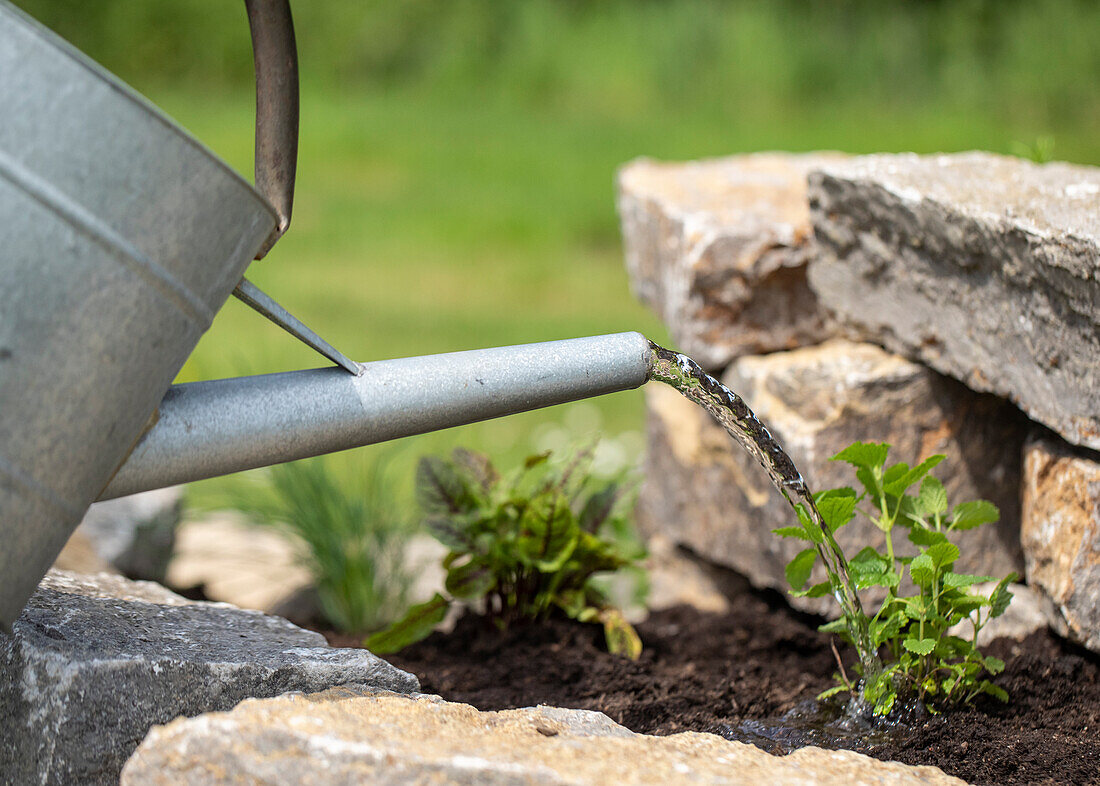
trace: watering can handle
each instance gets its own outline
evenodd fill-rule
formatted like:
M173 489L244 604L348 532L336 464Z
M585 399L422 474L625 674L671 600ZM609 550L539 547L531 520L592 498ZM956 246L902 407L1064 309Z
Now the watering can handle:
M287 229L291 218L297 159L299 112L298 65L293 24L288 0L245 0L253 47L256 84L255 187L277 212L278 224L256 255L256 259L262 258Z

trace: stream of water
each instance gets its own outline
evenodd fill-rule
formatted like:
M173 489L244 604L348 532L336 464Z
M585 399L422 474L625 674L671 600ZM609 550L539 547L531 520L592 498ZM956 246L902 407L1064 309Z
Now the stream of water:
M815 546L829 573L832 592L847 620L865 677L876 674L882 669L876 650L871 645L867 622L860 600L851 580L846 559L833 537L825 527L806 482L792 460L757 417L738 395L709 375L690 357L663 348L650 342L652 357L651 379L668 384L712 414L725 428L732 438L757 459L779 491L793 508L800 503L825 534L824 542Z

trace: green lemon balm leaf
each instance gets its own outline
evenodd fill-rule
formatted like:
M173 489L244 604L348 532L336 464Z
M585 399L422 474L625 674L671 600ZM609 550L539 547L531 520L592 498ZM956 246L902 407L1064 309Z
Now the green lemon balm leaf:
M787 565L785 571L786 577L789 583L794 589L801 590L807 583L817 556L816 552L813 548L800 551Z
M935 649L936 643L935 639L905 639L902 643L906 650L921 655L927 655Z
M919 554L910 564L910 572L913 582L920 587L927 587L932 583L935 573L935 564L932 558L927 554Z
M945 513L948 507L946 491L941 481L934 477L929 476L923 480L918 497L918 505L921 512L927 516Z
M957 530L966 530L997 521L1000 516L998 507L989 502L982 499L958 504L954 510L951 528Z
M960 554L959 548L950 542L943 542L932 545L928 548L926 552L937 568L951 564L959 558Z
M829 460L846 462L858 468L868 469L881 468L885 463L889 447L888 443L874 443L856 442L842 450Z

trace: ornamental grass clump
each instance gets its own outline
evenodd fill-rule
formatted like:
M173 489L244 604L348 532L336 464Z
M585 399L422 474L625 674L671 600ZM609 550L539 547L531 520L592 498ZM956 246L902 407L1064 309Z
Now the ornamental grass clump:
M236 495L234 505L255 522L275 527L295 543L300 561L309 570L322 615L335 629L352 634L366 634L390 625L406 607L413 577L405 552L415 529L412 518L395 497L387 454L377 454L369 464L356 464L353 477L337 476L326 460L319 458L274 466L267 474L267 485Z
M446 572L445 591L412 608L404 619L366 641L367 647L378 652L393 652L427 636L454 602L464 602L485 615L502 630L518 623L537 622L556 612L577 620L602 624L609 652L637 658L641 651L640 638L619 609L614 607L597 581L600 576L636 565L646 555L627 520L628 487L617 481L595 482L587 472L593 450L582 451L558 471L548 462L549 452L530 457L517 471L503 477L486 456L458 448L449 460L428 456L418 463L415 491L429 532L450 550L441 563Z
M1002 660L982 655L977 645L977 634L988 621L1004 613L1012 597L1006 586L1017 577L1013 573L1001 579L987 596L974 591L974 585L995 579L956 572L954 568L961 555L954 534L998 521L1000 511L991 503L980 499L949 506L943 483L928 473L945 458L935 454L911 469L905 462L886 467L889 444L856 442L830 459L851 464L863 491L840 487L813 495L825 527L831 535L860 514L870 520L885 536L884 551L868 545L847 560L847 569L857 591L881 586L887 592L875 615L861 620L839 619L820 627L852 644L853 624L864 624L883 663L880 673L862 675L862 696L879 715L888 715L898 701L914 697L932 711L960 703L968 703L984 693L1006 702L1009 695L989 679L1005 669ZM814 548L806 548L787 565L786 574L796 597L820 597L831 594L838 577L805 588L818 555ZM775 530L777 534L817 543L825 535L802 505L797 506L799 525ZM861 689L842 670L835 676L839 684L818 698L846 692L858 697ZM898 553L895 538L902 534L918 552L907 557ZM951 631L962 621L970 622L970 635L957 635ZM919 482L917 494L906 493Z

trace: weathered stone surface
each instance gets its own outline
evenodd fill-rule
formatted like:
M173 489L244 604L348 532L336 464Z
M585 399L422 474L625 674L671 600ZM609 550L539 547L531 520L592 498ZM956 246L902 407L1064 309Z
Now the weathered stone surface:
M1025 450L1021 538L1026 560L1028 581L1049 599L1047 606L1051 624L1062 634L1100 653L1100 456L1089 451L1072 448L1053 437L1039 437L1028 442Z
M202 586L207 598L232 604L239 607L279 613L283 602L311 585L311 577L290 539L273 527L250 524L244 516L230 511L217 511L201 518L184 522L177 532L175 552L167 572L167 581L171 586L185 588Z
M394 668L366 651L328 648L323 638L280 619L219 604L190 602L154 584L109 575L87 576L51 570L14 626L13 635L0 637L0 780L12 783L67 784L116 784L123 764L151 726L181 716L231 708L244 698L273 696L290 691L317 691L336 686L417 691L417 678Z
M913 463L935 452L948 456L936 474L945 482L950 502L984 497L1001 507L1002 522L958 534L964 557L959 567L978 574L1000 576L1023 569L1019 541L1019 459L1029 422L1007 402L970 391L956 381L871 345L835 340L819 346L759 357L744 357L732 364L722 381L742 396L793 458L813 489L855 484L850 466L826 460L855 440L891 442L890 460ZM711 561L736 569L760 586L787 591L784 566L805 544L773 535L770 530L793 523L793 513L760 467L703 411L670 388L653 384L647 387L650 440L638 513L641 529L675 539ZM861 516L839 532L840 544L853 553L866 544L883 545L883 535ZM830 612L830 599L795 599L801 609ZM894 545L912 549L902 536Z
M71 536L54 562L52 567L56 569L88 574L101 573L118 573L116 569L100 557L91 541L86 534L78 529Z
M172 553L176 529L181 519L182 507L182 486L150 491L94 504L87 511L76 532L87 538L100 558L130 577L163 582Z
M980 153L937 156L879 155L828 164L810 175L809 193L814 229L824 255L810 266L809 283L821 300L860 335L957 378L972 388L1010 398L1029 414L1073 443L1100 449L1100 195L1100 168L1055 163L1043 165Z
M721 368L740 354L763 353L818 342L828 336L825 317L806 281L806 263L814 251L806 191L807 171L839 158L836 154L795 155L768 153L686 163L659 163L642 159L623 167L618 178L618 206L622 223L627 266L636 295L660 315L678 348L709 369Z
M633 734L599 713L543 707L499 712L480 712L467 705L444 702L435 697L351 696L331 692L308 697L294 696L243 702L230 713L214 713L153 729L127 764L122 777L123 786L167 784L187 786L247 783L325 785L338 783L409 784L578 784L800 784L838 784L963 784L934 768L880 762L855 753L806 748L782 758L753 747L708 734L685 733L662 737Z

